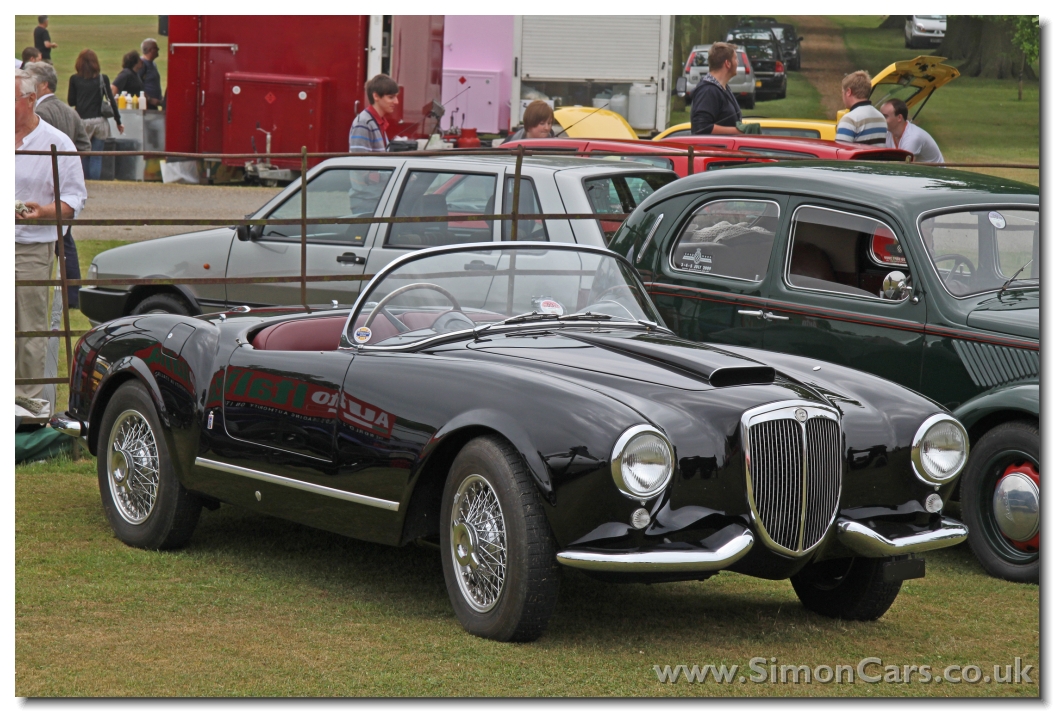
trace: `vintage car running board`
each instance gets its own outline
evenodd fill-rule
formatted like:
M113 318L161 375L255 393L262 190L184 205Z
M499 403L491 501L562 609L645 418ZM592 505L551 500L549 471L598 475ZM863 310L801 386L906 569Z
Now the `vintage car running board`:
M853 551L867 557L876 558L916 553L953 546L966 540L968 533L966 526L952 519L943 518L939 529L921 532L917 534L890 539L861 523L842 519L837 522L837 537L840 542Z
M670 573L714 571L727 568L745 556L753 546L755 536L749 531L744 529L714 551L700 548L690 549L657 549L623 552L594 549L566 550L557 554L558 562L569 567L593 571L624 573Z
M296 480L235 465L199 457L194 460L196 466L207 468L283 486L315 494L391 511L399 511L399 502L381 499Z

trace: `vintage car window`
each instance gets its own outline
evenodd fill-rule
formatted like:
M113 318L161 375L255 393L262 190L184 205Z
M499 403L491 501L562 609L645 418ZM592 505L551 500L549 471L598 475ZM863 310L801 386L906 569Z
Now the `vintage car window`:
M806 152L780 149L753 147L740 147L740 151L757 155L772 157L788 157L806 159L813 159L818 158L816 154Z
M781 127L767 127L763 126L760 132L764 135L820 139L821 135L819 130L815 129Z
M609 214L631 213L640 203L655 191L678 178L675 173L649 173L640 175L620 174L587 179L583 182L589 201L594 213ZM597 220L607 242L621 224L621 220L613 221Z
M910 296L911 275L906 258L894 265L882 262L872 251L877 242L879 248L887 250L882 256L903 258L896 234L889 226L876 219L838 210L804 205L795 211L792 221L791 238L786 276L788 284L793 287L830 292L850 296L900 301ZM893 271L902 272L904 287L887 296L882 295L883 282Z
M519 213L543 213L532 178L521 177ZM543 220L519 220L517 230L517 240L530 241L550 241ZM502 214L511 214L515 187L515 177L506 177L502 205ZM503 242L511 239L512 220L504 220L501 224Z
M465 330L533 312L562 316L587 313L602 315L595 320L636 323L639 319L662 323L637 277L621 258L603 252L577 249L554 249L520 248L506 242L502 249L469 248L425 256L405 262L371 284L361 307L349 321L347 337L351 344L374 346L405 346L442 334ZM523 319L526 328L537 328L537 320ZM543 316L542 324L558 323ZM568 320L561 323L574 324L582 321Z
M1014 283L1038 286L1040 273L1039 246L1039 211L1035 209L984 208L948 213L926 217L918 223L923 242L943 284L953 296L965 296L998 289L1023 266Z
M753 200L718 200L704 205L697 210L681 232L671 254L671 266L676 270L699 274L713 275L760 282L766 275L775 234L779 221L779 206L776 202Z
M411 171L406 180L394 212L394 217L453 216L493 214L497 179L494 175L423 171ZM451 221L393 224L388 234L386 246L411 249L471 242L488 242L493 240L493 228L491 221Z
M355 169L335 168L318 173L307 184L307 217L312 218L345 217L367 217L375 215L379 201L393 173L392 169ZM363 245L369 225L308 224L308 239L313 242L336 242ZM268 218L299 219L301 215L301 191L296 189ZM261 237L273 239L300 239L300 225L277 225L265 227Z

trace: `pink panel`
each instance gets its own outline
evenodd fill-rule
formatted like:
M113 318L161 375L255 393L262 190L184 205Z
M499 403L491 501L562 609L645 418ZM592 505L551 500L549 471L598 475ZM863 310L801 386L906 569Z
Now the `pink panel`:
M470 73L498 73L498 96L500 100L496 125L490 114L481 108L485 102L473 101L465 95L448 103L464 86L454 81L444 81L442 101L450 111L456 103L465 115L464 126L478 129L482 132L490 133L509 129L513 62L513 37L514 17L510 15L446 15L444 25L444 49L443 64L444 74L448 76L453 72ZM444 118L443 125L445 129L449 124L449 118ZM460 115L455 123L461 124Z

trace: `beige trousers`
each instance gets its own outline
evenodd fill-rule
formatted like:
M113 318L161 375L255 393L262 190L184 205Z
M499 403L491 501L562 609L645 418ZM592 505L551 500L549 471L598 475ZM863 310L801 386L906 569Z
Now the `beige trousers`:
M15 327L17 331L44 330L49 329L48 314L48 287L15 287ZM15 242L15 279L51 279L52 259L55 247L54 242L24 244ZM40 378L44 377L47 337L15 339L15 352L16 378ZM43 384L15 385L15 395L39 399L44 388Z

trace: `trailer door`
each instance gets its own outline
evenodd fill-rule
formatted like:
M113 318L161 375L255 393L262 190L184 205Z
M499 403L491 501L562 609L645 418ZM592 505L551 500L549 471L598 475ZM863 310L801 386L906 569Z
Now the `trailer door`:
M630 82L658 82L662 74L660 67L663 57L661 52L662 16L567 16L523 15L522 19L521 80L528 84L533 80L559 81Z

